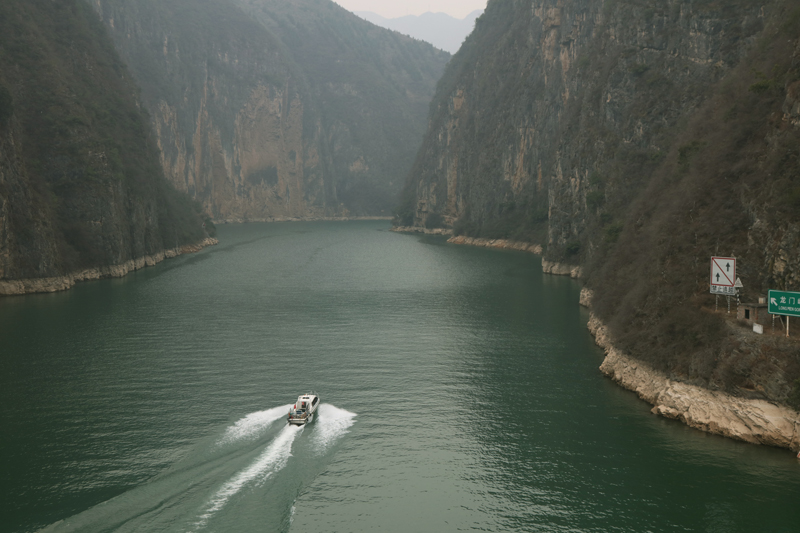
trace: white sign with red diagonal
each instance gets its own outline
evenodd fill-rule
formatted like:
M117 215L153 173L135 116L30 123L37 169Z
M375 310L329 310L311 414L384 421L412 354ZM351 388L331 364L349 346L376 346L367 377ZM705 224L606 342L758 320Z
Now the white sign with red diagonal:
M736 259L729 257L711 257L711 292L714 293L729 294L727 293L735 294L736 272Z

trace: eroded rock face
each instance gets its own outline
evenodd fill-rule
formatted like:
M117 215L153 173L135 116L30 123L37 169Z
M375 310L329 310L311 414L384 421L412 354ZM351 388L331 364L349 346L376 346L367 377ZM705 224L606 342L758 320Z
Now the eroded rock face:
M637 393L640 398L654 406L652 412L665 417L678 420L693 428L751 443L775 446L796 450L800 449L800 413L787 407L758 399L743 399L724 393L672 380L643 362L626 355L614 348L605 327L597 317L592 314L588 326L598 345L605 350L606 356L600 368L602 372L623 387Z

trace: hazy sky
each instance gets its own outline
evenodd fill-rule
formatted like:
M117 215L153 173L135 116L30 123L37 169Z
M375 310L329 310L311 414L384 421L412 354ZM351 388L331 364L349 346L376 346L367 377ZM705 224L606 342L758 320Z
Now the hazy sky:
M348 11L370 11L378 14L386 18L394 18L406 15L419 15L426 12L443 12L460 19L477 9L485 9L487 0L333 0Z

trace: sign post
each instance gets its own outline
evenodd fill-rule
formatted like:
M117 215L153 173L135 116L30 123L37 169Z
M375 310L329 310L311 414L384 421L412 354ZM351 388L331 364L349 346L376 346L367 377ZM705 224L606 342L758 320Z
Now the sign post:
M787 317L786 326L786 336L789 336L789 316L800 317L800 292L795 292L770 290L768 294L768 312L774 315L783 315Z
M711 267L710 292L718 296L721 294L727 296L728 312L730 314L730 296L736 295L736 259L731 257L715 257L711 257Z

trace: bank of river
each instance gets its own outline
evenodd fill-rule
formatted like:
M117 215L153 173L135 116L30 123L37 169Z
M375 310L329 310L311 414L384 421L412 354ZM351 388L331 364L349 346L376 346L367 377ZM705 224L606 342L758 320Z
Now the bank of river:
M0 446L7 468L0 481L5 513L2 527L9 531L413 531L487 530L492 531L795 531L800 464L785 451L712 436L651 414L644 403L597 372L604 355L586 329L590 313L577 305L581 286L571 278L545 275L536 254L447 244L446 237L392 233L386 221L229 224L218 227L220 244L119 278L79 284L67 292L0 299L0 424ZM283 416L298 393L314 388L323 396L319 419L305 429L287 428Z

